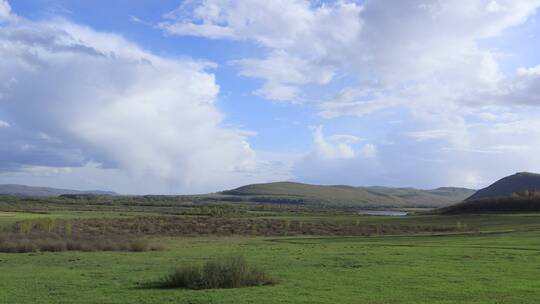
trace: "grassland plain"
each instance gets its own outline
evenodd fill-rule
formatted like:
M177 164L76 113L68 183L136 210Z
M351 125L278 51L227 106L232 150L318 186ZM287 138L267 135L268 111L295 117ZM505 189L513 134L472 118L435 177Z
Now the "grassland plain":
M400 218L382 217L341 217L334 220L348 221L354 218L373 223L403 222L469 225L484 233L436 236L324 237L219 237L162 238L158 241L165 247L163 251L134 253L118 252L78 252L11 254L0 254L0 303L538 303L540 296L540 216L523 214L457 217L432 215ZM248 262L267 272L280 282L274 286L208 290L159 289L145 288L145 283L157 281L177 265L200 264L212 258L239 254L245 256Z

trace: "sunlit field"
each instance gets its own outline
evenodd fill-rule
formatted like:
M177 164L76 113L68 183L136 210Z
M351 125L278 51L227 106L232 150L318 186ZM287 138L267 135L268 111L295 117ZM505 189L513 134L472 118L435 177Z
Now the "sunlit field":
M98 247L87 250L78 248L57 250L49 246L18 253L0 253L0 303L398 303L536 303L540 295L540 283L537 279L540 267L540 214L446 216L440 215L416 215L404 217L380 217L330 212L326 216L306 211L300 214L285 210L263 215L249 211L240 214L233 212L228 215L182 215L139 213L135 215L118 212L50 211L46 214L7 212L0 213L0 225L3 230L0 245L15 241L5 235L17 235L17 239L26 238L31 242L36 232L43 239L93 239L96 227L101 227L97 234L103 239L144 239L148 246L137 250L119 247ZM272 277L276 283L252 287L193 290L178 288L160 288L154 285L178 267L203 265L208 260L240 255L250 264ZM217 222L221 227L224 221L228 223L227 230L215 230ZM297 227L311 227L315 230L303 230ZM279 230L273 230L272 225L281 225ZM26 226L26 231L16 231Z

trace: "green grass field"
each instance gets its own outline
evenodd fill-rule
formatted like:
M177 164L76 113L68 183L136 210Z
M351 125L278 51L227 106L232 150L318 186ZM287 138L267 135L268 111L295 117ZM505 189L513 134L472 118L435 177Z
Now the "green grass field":
M0 303L274 303L538 303L540 296L540 215L495 215L460 217L422 216L397 218L385 217L341 217L334 220L343 221L357 218L362 221L377 222L454 223L459 219L460 223L477 227L482 233L439 236L322 237L220 237L163 238L155 241L162 244L165 249L155 252L70 252L52 253L0 254ZM176 266L203 262L212 258L238 254L245 256L248 262L267 272L280 282L275 286L206 290L159 289L145 288L145 283L156 281ZM13 220L14 215L5 213L0 216L0 223ZM27 213L15 217L28 217Z

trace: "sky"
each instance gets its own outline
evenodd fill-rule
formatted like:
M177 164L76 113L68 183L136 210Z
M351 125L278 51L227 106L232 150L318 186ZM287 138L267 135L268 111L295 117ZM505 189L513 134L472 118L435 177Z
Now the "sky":
M481 188L506 175L521 171L540 172L540 24L536 18L540 0L401 0L273 0L137 0L0 0L0 182L67 188L110 190L126 194L175 194L214 192L246 184L287 180L307 183L429 188L448 186Z

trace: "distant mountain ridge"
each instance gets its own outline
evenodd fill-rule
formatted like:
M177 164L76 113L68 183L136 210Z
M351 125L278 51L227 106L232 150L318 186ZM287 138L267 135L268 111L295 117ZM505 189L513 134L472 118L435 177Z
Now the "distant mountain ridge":
M214 200L220 200L234 202L272 203L283 204L296 204L369 208L430 207L443 207L462 201L473 194L475 190L463 188L446 187L428 190L424 190L412 188L395 188L375 186L371 187L358 187L343 185L315 185L292 182L277 182L271 183L246 185L235 189L207 195L200 195L201 200L210 197ZM7 195L37 197L54 197L64 195L118 195L117 193L108 191L85 191L9 184L0 186L0 195Z
M222 195L245 197L251 198L256 201L268 198L268 201L281 199L283 201L289 200L294 201L301 201L307 204L326 204L346 206L371 207L375 208L386 207L437 207L446 206L463 200L472 195L476 191L471 189L447 187L428 190L424 190L412 188L396 188L373 186L375 187L358 187L342 185L315 185L292 182L276 182L274 183L254 184L244 186L231 190L221 192Z
M110 191L105 191L95 190L85 191L65 189L61 189L46 187L40 187L30 186L15 184L0 184L0 195L26 196L33 197L51 197L58 196L66 194L83 194L106 195L118 195L117 193Z
M469 201L487 198L504 197L510 197L513 193L517 193L527 191L540 191L540 174L525 172L521 172L513 175L502 178L491 185L478 191L467 199Z

